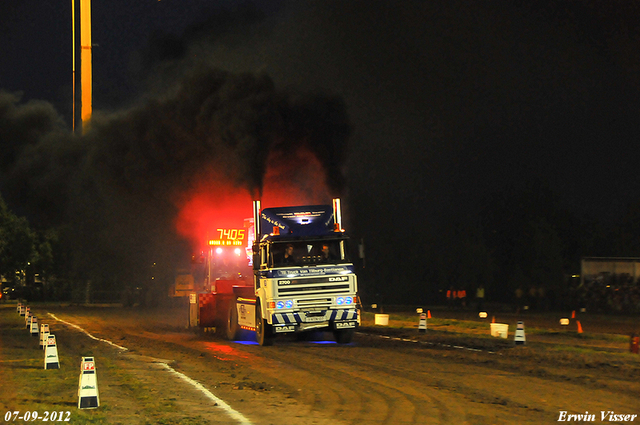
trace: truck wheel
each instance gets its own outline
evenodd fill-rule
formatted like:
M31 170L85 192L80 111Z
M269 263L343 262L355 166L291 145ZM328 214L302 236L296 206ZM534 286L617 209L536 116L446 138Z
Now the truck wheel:
M236 340L238 337L239 329L238 322L237 307L237 303L235 299L234 299L229 302L227 312L227 319L225 325L225 335L228 340Z
M348 344L351 342L354 331L353 329L344 329L342 330L334 330L334 335L335 339L338 344Z
M256 317L255 321L256 325L256 339L260 346L269 346L273 344L273 336L271 327L266 320L262 318L260 300L256 300Z

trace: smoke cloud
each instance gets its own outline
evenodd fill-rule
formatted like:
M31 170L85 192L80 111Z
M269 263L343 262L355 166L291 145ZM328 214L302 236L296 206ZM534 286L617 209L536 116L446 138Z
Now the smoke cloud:
M9 205L31 218L38 227L58 226L67 229L73 248L78 276L110 285L134 285L143 279L153 263L173 264L177 251L187 250L182 241L188 239L193 246L205 240L208 232L222 225L240 227L251 212L251 198L263 198L263 202L292 204L298 202L327 203L327 197L339 194L344 188L343 165L350 130L344 103L337 97L315 94L301 96L277 89L267 75L233 74L202 66L184 74L161 92L146 96L133 107L110 114L96 112L85 136L70 135L54 109L43 101L20 104L18 95L0 93L1 190Z

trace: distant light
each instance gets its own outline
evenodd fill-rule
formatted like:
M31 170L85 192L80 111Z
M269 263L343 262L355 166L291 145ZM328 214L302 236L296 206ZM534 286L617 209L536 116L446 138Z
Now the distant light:
M570 276L573 278L578 278L581 276L577 274Z
M423 313L423 309L422 308L418 308L417 307L416 312L419 314Z
M239 256L240 254L241 256L241 250L240 248L236 248L234 251L235 254Z
M487 312L479 312L479 317L482 318L487 318Z
M561 318L560 320L560 324L564 326L569 325L569 319L567 318Z
M379 307L378 306L377 304L373 304L372 303L371 308L375 309Z
M222 248L217 248L216 251L217 254L222 254L223 251Z

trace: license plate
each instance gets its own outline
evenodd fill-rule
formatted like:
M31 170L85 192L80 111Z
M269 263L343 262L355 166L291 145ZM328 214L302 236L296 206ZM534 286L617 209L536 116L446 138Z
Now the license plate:
M305 322L320 322L325 321L325 317L323 316L306 316Z

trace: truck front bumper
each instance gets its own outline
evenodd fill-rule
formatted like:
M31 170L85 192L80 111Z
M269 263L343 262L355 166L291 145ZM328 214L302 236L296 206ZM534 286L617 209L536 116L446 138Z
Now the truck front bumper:
M342 329L357 328L357 309L328 309L326 310L309 310L294 312L272 313L271 317L273 328L274 333L283 333L312 330L329 329Z

